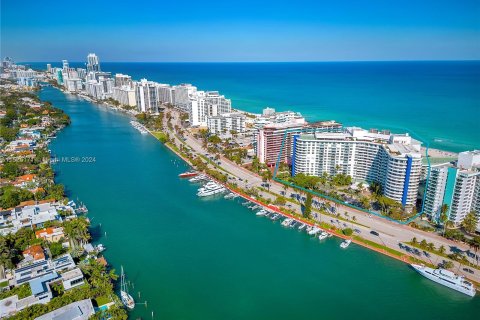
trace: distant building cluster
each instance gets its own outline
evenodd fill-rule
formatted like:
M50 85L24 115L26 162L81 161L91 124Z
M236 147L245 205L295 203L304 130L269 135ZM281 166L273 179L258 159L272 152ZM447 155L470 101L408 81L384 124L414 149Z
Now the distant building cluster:
M25 65L16 65L12 58L7 57L2 61L0 73L2 78L11 79L16 81L18 85L29 88L33 88L38 86L39 79L41 76L39 73L33 70L29 67Z
M93 52L87 55L86 69L82 68L71 68L67 60L62 60L62 68L52 66L47 63L47 73L69 92L84 94L96 100L103 100L112 99L124 106L135 108L138 112L153 113L158 113L164 104L172 105L189 114L190 126L207 127L209 123L216 132L236 131L245 132L244 120L238 120L239 116L230 117L232 110L231 101L217 91L201 91L190 84L182 84L173 86L143 79L134 82L129 75L119 74L112 76L110 72L102 71L99 59ZM210 117L215 119L209 121Z

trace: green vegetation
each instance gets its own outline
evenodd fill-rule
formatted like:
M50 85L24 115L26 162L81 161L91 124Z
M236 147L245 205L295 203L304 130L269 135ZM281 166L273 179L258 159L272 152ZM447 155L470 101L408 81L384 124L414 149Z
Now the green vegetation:
M154 138L156 138L161 142L165 144L168 140L168 137L164 132L160 131L155 131L151 133L156 137Z
M473 210L467 214L462 222L462 226L466 232L471 233L471 234L474 233L478 222L478 218L475 211Z
M34 194L27 190L20 188L12 186L6 186L1 188L0 189L0 207L5 208L11 208L16 206L20 204L20 202L34 199Z
M373 247L382 250L398 257L400 257L404 256L404 254L398 251L385 246L369 240L362 238L358 236L353 236L353 238L357 241L365 244L371 247Z
M306 218L310 218L311 217L312 205L312 195L311 193L307 193L307 194L304 206L304 215Z
M351 236L353 234L353 230L350 228L346 228L342 230L342 233L346 236Z
M18 295L18 298L21 299L28 297L28 296L32 295L31 289L29 284L27 283L26 283L19 286L15 287L8 291L2 292L0 294L0 300L16 295Z
M63 254L66 253L67 250L64 248L60 242L53 242L55 243L50 243L48 247L49 247L52 257L54 258Z
M274 202L275 205L285 206L285 205L287 201L285 197L281 196L277 196L277 197Z

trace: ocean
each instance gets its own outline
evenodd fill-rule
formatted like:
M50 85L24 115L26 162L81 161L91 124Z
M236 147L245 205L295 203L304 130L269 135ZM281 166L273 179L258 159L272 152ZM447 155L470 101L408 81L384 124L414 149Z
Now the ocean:
M112 267L119 271L122 265L131 284L130 292L138 302L147 301L147 305L138 305L130 315L131 319L344 319L477 319L480 308L480 297L470 298L423 278L405 264L354 244L344 251L339 248L340 239L331 238L321 242L297 230L283 228L279 223L257 216L241 204L241 200L226 200L222 198L200 199L196 196L197 186L178 178L178 174L187 170L187 166L175 155L150 135L142 135L130 125L128 116L63 93L52 87L45 87L39 93L40 98L51 102L71 116L72 124L60 132L50 147L56 157L95 157L95 162L60 162L54 165L56 182L65 184L68 195L73 200L78 198L88 206L95 242L106 245L105 256Z
M456 152L480 148L480 61L442 61L420 62L327 62L305 63L101 63L102 70L131 75L136 80L143 78L169 84L191 83L201 90L217 90L232 100L233 108L259 113L268 106L280 111L291 110L301 112L309 121L322 120L336 120L348 126L361 126L367 128L389 129L396 133L408 132L431 147ZM47 63L31 63L33 67L45 69ZM83 63L70 63L74 67L84 67ZM60 62L55 62L52 66L60 66Z

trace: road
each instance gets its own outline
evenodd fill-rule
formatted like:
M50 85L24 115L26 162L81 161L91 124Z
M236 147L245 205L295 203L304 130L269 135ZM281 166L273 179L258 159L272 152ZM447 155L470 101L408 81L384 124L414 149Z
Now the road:
M342 218L350 221L343 221L336 217L315 212L316 221L323 221L342 229L348 227L355 229L357 234L366 239L413 256L436 265L444 260L451 260L419 249L415 252L414 248L405 244L415 238L419 242L425 239L428 243L432 242L438 249L442 244L446 249L446 254L462 251L468 251L469 247L462 243L449 240L438 235L413 228L409 226L399 224L377 216L371 215L355 209L337 204L336 211ZM215 164L227 171L230 181L236 183L240 187L246 188L259 187L264 183L262 178L256 174L234 163L221 155ZM176 144L187 144L196 154L205 156L209 153L202 147L202 142L193 137L189 132L185 131L185 141L180 140L172 131L170 135L175 137ZM263 198L269 198L273 201L276 197L269 193L280 195L285 194L288 198L294 191L290 188L284 189L284 185L275 181L271 181L269 192L260 191ZM480 271L472 268L473 274L464 271L459 263L452 261L455 265L455 272L462 274L474 281L480 283ZM178 111L172 111L174 125L182 126ZM289 202L289 208L301 213L301 206L297 203ZM322 204L328 201L321 198L313 198ZM475 258L468 256L469 261L476 264ZM378 236L370 232L372 231L378 232ZM355 216L355 223L351 220Z

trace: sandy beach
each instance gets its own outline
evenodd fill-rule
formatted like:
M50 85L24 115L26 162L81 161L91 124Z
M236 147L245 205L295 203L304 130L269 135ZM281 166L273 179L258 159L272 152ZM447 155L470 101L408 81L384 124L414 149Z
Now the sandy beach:
M447 151L437 149L429 148L428 153L429 156L433 158L456 158L458 157L458 153ZM422 154L425 154L425 147L422 147L421 150L422 150Z

